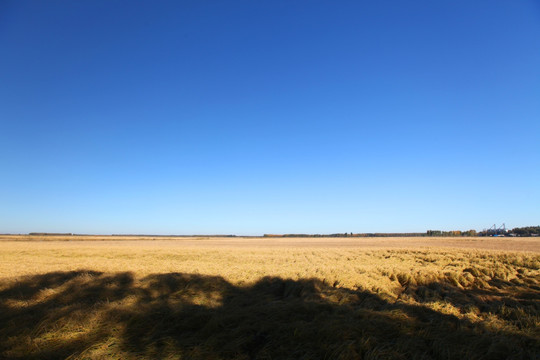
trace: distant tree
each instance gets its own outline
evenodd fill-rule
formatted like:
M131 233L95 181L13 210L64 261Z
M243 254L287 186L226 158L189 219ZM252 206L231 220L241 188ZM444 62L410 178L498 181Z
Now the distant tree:
M540 236L540 226L529 226L527 227L516 228L512 229L509 233L514 234L518 236Z

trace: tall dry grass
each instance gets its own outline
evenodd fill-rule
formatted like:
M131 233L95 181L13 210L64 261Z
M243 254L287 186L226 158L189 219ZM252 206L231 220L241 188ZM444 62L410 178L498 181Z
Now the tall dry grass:
M403 249L375 249L328 247L188 247L149 243L127 246L115 243L4 242L0 245L0 357L8 359L29 358L205 359L532 359L540 357L540 257L537 253L435 248Z

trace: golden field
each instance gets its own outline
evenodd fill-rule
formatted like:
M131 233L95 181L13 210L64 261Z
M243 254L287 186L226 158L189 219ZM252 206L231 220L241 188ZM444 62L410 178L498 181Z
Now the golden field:
M0 358L11 359L156 359L532 359L540 357L540 240L533 238L245 238L156 238L65 236L0 236Z

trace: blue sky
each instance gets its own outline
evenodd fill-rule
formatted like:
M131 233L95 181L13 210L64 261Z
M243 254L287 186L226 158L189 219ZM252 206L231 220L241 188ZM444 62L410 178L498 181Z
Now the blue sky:
M383 1L379 2L279 1L91 1L1 1L0 9L0 232L150 233L155 234L231 234L425 231L429 229L479 229L504 222L510 227L540 224L540 5L534 1Z

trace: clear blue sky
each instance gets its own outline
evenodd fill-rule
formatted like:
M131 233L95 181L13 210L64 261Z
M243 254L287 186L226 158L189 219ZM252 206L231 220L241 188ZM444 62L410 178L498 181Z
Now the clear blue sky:
M157 234L224 233L244 234L424 231L428 229L481 229L495 223L513 227L540 224L540 4L535 1L369 1L1 1L0 11L0 232L152 233Z

